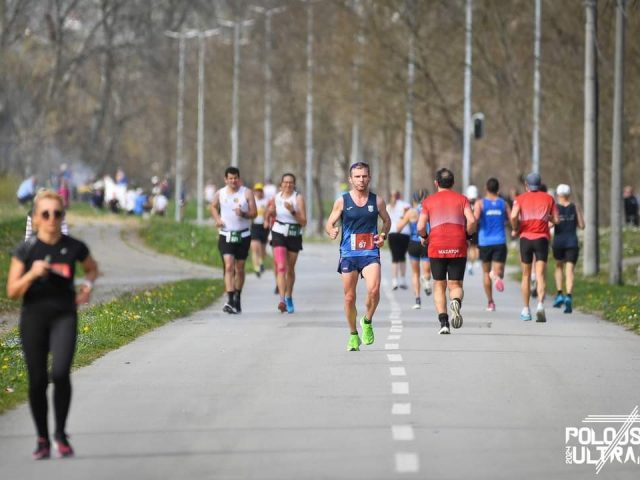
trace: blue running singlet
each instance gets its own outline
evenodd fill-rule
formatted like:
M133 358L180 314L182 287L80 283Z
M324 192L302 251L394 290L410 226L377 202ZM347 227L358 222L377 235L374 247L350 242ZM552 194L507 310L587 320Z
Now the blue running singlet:
M505 200L499 197L494 200L486 198L482 198L482 209L479 221L479 227L478 246L484 246L501 245L506 243L505 224L506 220L506 213Z
M341 258L352 257L379 257L379 250L373 243L373 236L377 234L377 225L379 212L377 206L377 196L370 192L366 204L362 207L358 207L351 197L350 193L343 194L342 228L342 236L340 246L340 252Z

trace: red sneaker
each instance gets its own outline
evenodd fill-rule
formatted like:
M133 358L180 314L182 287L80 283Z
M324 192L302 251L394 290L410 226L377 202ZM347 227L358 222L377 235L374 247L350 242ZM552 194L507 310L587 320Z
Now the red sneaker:
M46 459L50 458L50 441L46 438L42 437L38 437L37 442L37 447L33 454L33 458L36 460Z
M64 434L55 434L55 441L56 449L58 450L60 457L70 457L74 455L74 451L72 447L68 441L67 435L63 433Z

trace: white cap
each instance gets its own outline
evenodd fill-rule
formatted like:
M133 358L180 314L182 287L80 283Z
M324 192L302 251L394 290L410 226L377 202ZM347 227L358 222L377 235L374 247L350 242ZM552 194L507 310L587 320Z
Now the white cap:
M559 195L566 196L570 195L571 191L569 185L565 184L559 184L556 188L556 194Z
M478 190L476 186L474 185L469 185L466 190L466 195L468 199L473 200L478 198Z

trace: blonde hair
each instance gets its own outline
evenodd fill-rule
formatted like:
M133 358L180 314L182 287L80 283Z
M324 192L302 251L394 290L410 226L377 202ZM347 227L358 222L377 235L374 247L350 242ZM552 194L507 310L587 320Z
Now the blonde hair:
M48 199L55 200L59 203L61 208L64 209L64 202L62 197L56 192L52 190L48 189L40 189L34 198L33 206L32 218L37 211L39 202L44 199Z

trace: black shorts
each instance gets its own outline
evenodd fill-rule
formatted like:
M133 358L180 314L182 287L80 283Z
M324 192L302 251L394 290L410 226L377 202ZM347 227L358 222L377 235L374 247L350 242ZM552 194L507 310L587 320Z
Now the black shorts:
M480 246L479 249L479 254L480 260L484 263L496 262L501 263L505 263L507 256L507 249L506 244L502 244L498 245Z
M567 247L569 248L561 247L552 247L553 255L555 260L565 262L576 264L579 256L579 247Z
M391 251L392 257L392 263L405 262L409 244L410 236L408 235L397 233L390 233L387 238L389 246Z
M272 247L285 247L288 251L295 252L300 252L303 248L302 235L298 235L286 236L280 233L272 231L272 239L271 243Z
M269 229L267 229L261 224L254 223L251 227L251 240L257 240L261 242L259 243L266 244L268 240Z
M250 249L251 237L249 236L243 237L239 243L229 243L226 239L226 235L219 235L218 246L219 251L222 256L229 255L233 256L237 260L246 260Z
M462 281L464 279L467 257L449 258L430 258L432 278L437 281L450 280L458 280Z
M409 256L411 260L428 259L427 250L427 246L422 246L421 242L411 241L409 242L408 251Z
M533 240L522 238L520 240L520 252L521 262L525 264L531 264L533 261L533 257L535 253L536 261L542 261L546 262L548 260L549 242L547 238L540 238Z

